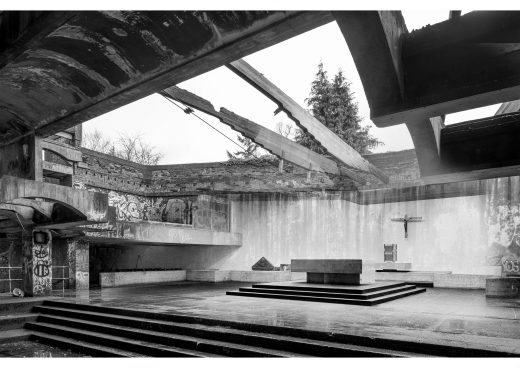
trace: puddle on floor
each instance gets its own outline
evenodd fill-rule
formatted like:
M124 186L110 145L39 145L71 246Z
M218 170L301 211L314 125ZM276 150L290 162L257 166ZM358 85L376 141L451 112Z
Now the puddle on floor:
M13 342L0 344L0 357L19 357L42 358L50 358L73 357L86 357L88 356L65 349L54 347L33 341L19 341L17 342Z

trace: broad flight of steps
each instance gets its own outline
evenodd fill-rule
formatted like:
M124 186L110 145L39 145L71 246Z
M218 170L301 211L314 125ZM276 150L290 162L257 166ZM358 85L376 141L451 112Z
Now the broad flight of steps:
M332 333L277 326L271 326L244 322L214 319L174 314L168 314L57 301L46 301L43 305L34 307L32 311L38 313L37 319L26 323L25 327L31 334L31 339L50 345L69 349L92 356L113 357L219 357L223 356L240 357L404 357L429 356L488 356L489 352L461 347L452 347L375 337L368 337L343 333Z
M340 286L317 284L309 284L302 282L283 283L257 284L248 287L242 287L237 291L227 291L227 295L280 299L317 302L362 305L371 306L420 293L425 292L425 288L418 288L414 285L398 282L383 282L364 287L354 286L350 287L345 285Z

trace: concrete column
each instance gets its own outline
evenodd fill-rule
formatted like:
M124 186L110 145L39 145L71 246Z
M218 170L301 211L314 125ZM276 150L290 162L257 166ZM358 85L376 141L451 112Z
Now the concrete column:
M52 236L49 230L34 230L31 232L25 232L22 238L23 244L23 263L22 267L23 277L23 285L25 296L39 296L50 295L52 290L52 269L51 252Z
M7 175L28 179L39 181L43 181L42 152L41 137L32 134L27 136L23 137L9 145L0 148L0 176Z
M69 284L71 289L82 290L89 290L89 241L83 238L76 238L68 241L68 251L69 273Z

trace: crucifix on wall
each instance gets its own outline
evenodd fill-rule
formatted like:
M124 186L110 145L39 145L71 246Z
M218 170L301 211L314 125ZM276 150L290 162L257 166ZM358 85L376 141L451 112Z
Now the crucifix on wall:
M392 218L391 221L396 222L404 222L405 238L407 238L408 233L407 231L409 222L422 222L422 217L409 217L405 214L406 215L402 218Z

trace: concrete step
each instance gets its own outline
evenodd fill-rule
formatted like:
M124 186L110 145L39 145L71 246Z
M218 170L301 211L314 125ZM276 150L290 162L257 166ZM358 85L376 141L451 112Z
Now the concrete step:
M129 327L123 327L110 323L90 322L82 319L58 317L50 315L43 314L38 318L38 322L66 326L89 331L99 332L115 336L125 337L145 341L157 343L180 348L226 356L239 357L303 357L306 355L298 354L290 354L277 350L267 349L244 345L189 336L167 332L161 332L157 329L151 330L146 330L141 328Z
M277 354L287 356L302 356L301 351L313 356L332 357L367 357L418 356L413 354L350 344L342 344L338 343L264 333L254 333L237 329L188 323L166 322L149 319L109 314L42 306L37 309L43 313L41 318L45 321L49 313L62 317L66 316L72 316L81 321L87 320L92 321L108 321L111 325L139 327L154 331L152 334L157 334L157 331L172 333L193 337L199 340L204 339L223 342L223 341L242 345L243 350L245 345L259 347L264 350L269 349L276 350Z
M38 314L32 313L19 313L21 314L3 315L0 316L0 331L3 331L23 328L25 323L31 321L35 321Z
M254 292L232 291L226 292L226 295L267 298L292 300L316 302L342 304L357 305L372 306L393 300L427 291L423 288L409 290L395 293L375 298L364 300L333 297L325 297L301 295L302 294L294 295L288 295L277 293L260 293Z
M0 299L0 315L8 315L25 313L29 313L33 307L38 305L42 305L47 298L43 297L18 298L12 297L6 297L2 296Z
M28 340L31 334L30 331L20 328L18 329L14 329L2 331L0 331L0 344L26 340Z
M40 322L30 322L26 324L26 329L60 337L83 341L90 344L108 347L153 357L216 357L217 355L167 346L163 344L155 343L127 338L96 332L87 331L80 329Z
M75 339L42 332L31 331L30 340L65 349L67 349L95 357L145 357L144 355L132 353L127 351L104 346L92 343L89 343L83 340Z
M408 285L404 282L398 282L386 283L382 285L368 285L362 288L355 286L348 287L348 285L340 286L334 286L333 284L327 285L323 284L314 286L312 284L302 283L292 284L288 283L286 284L280 283L256 284L252 285L252 288L266 288L288 290L294 290L301 291L299 290L322 292L326 291L327 292L345 294L364 294L371 293Z
M288 289L280 289L270 288L269 285L263 287L240 287L238 291L258 293L269 293L289 295L300 295L324 297L334 298L366 300L391 294L403 291L416 289L414 285L406 285L369 293L358 294L329 292L324 289L321 291L309 291L305 288L300 288L300 290Z
M414 289L400 292L384 296L378 297L371 299L370 298L371 305L375 305L390 301L409 296L414 295L425 292L427 290L424 288L416 288Z
M285 344L290 345L293 339L309 339L324 345L335 344L350 346L360 349L377 349L389 352L394 357L393 353L405 355L421 354L431 356L458 357L492 357L519 356L519 354L507 353L485 348L470 348L463 344L427 343L420 341L403 340L396 336L391 338L366 335L362 332L354 334L346 332L331 332L292 327L267 325L254 323L202 317L194 315L157 313L143 310L108 307L99 305L75 303L74 302L49 300L44 303L45 307L61 309L56 312L60 316L65 316L63 312L93 313L86 319L98 320L96 315L101 315L99 321L103 322L103 314L108 314L106 323L114 323L115 317L122 319L119 325L137 326L133 323L145 318L149 323L172 325L175 333L184 334L191 334L186 331L194 331L191 336L207 337L207 331L228 332L222 336L231 339L223 341L237 342L237 338L255 345L257 335L265 336L270 335L280 349L285 349ZM309 348L303 351L307 354L320 356ZM168 327L157 327L166 331Z

